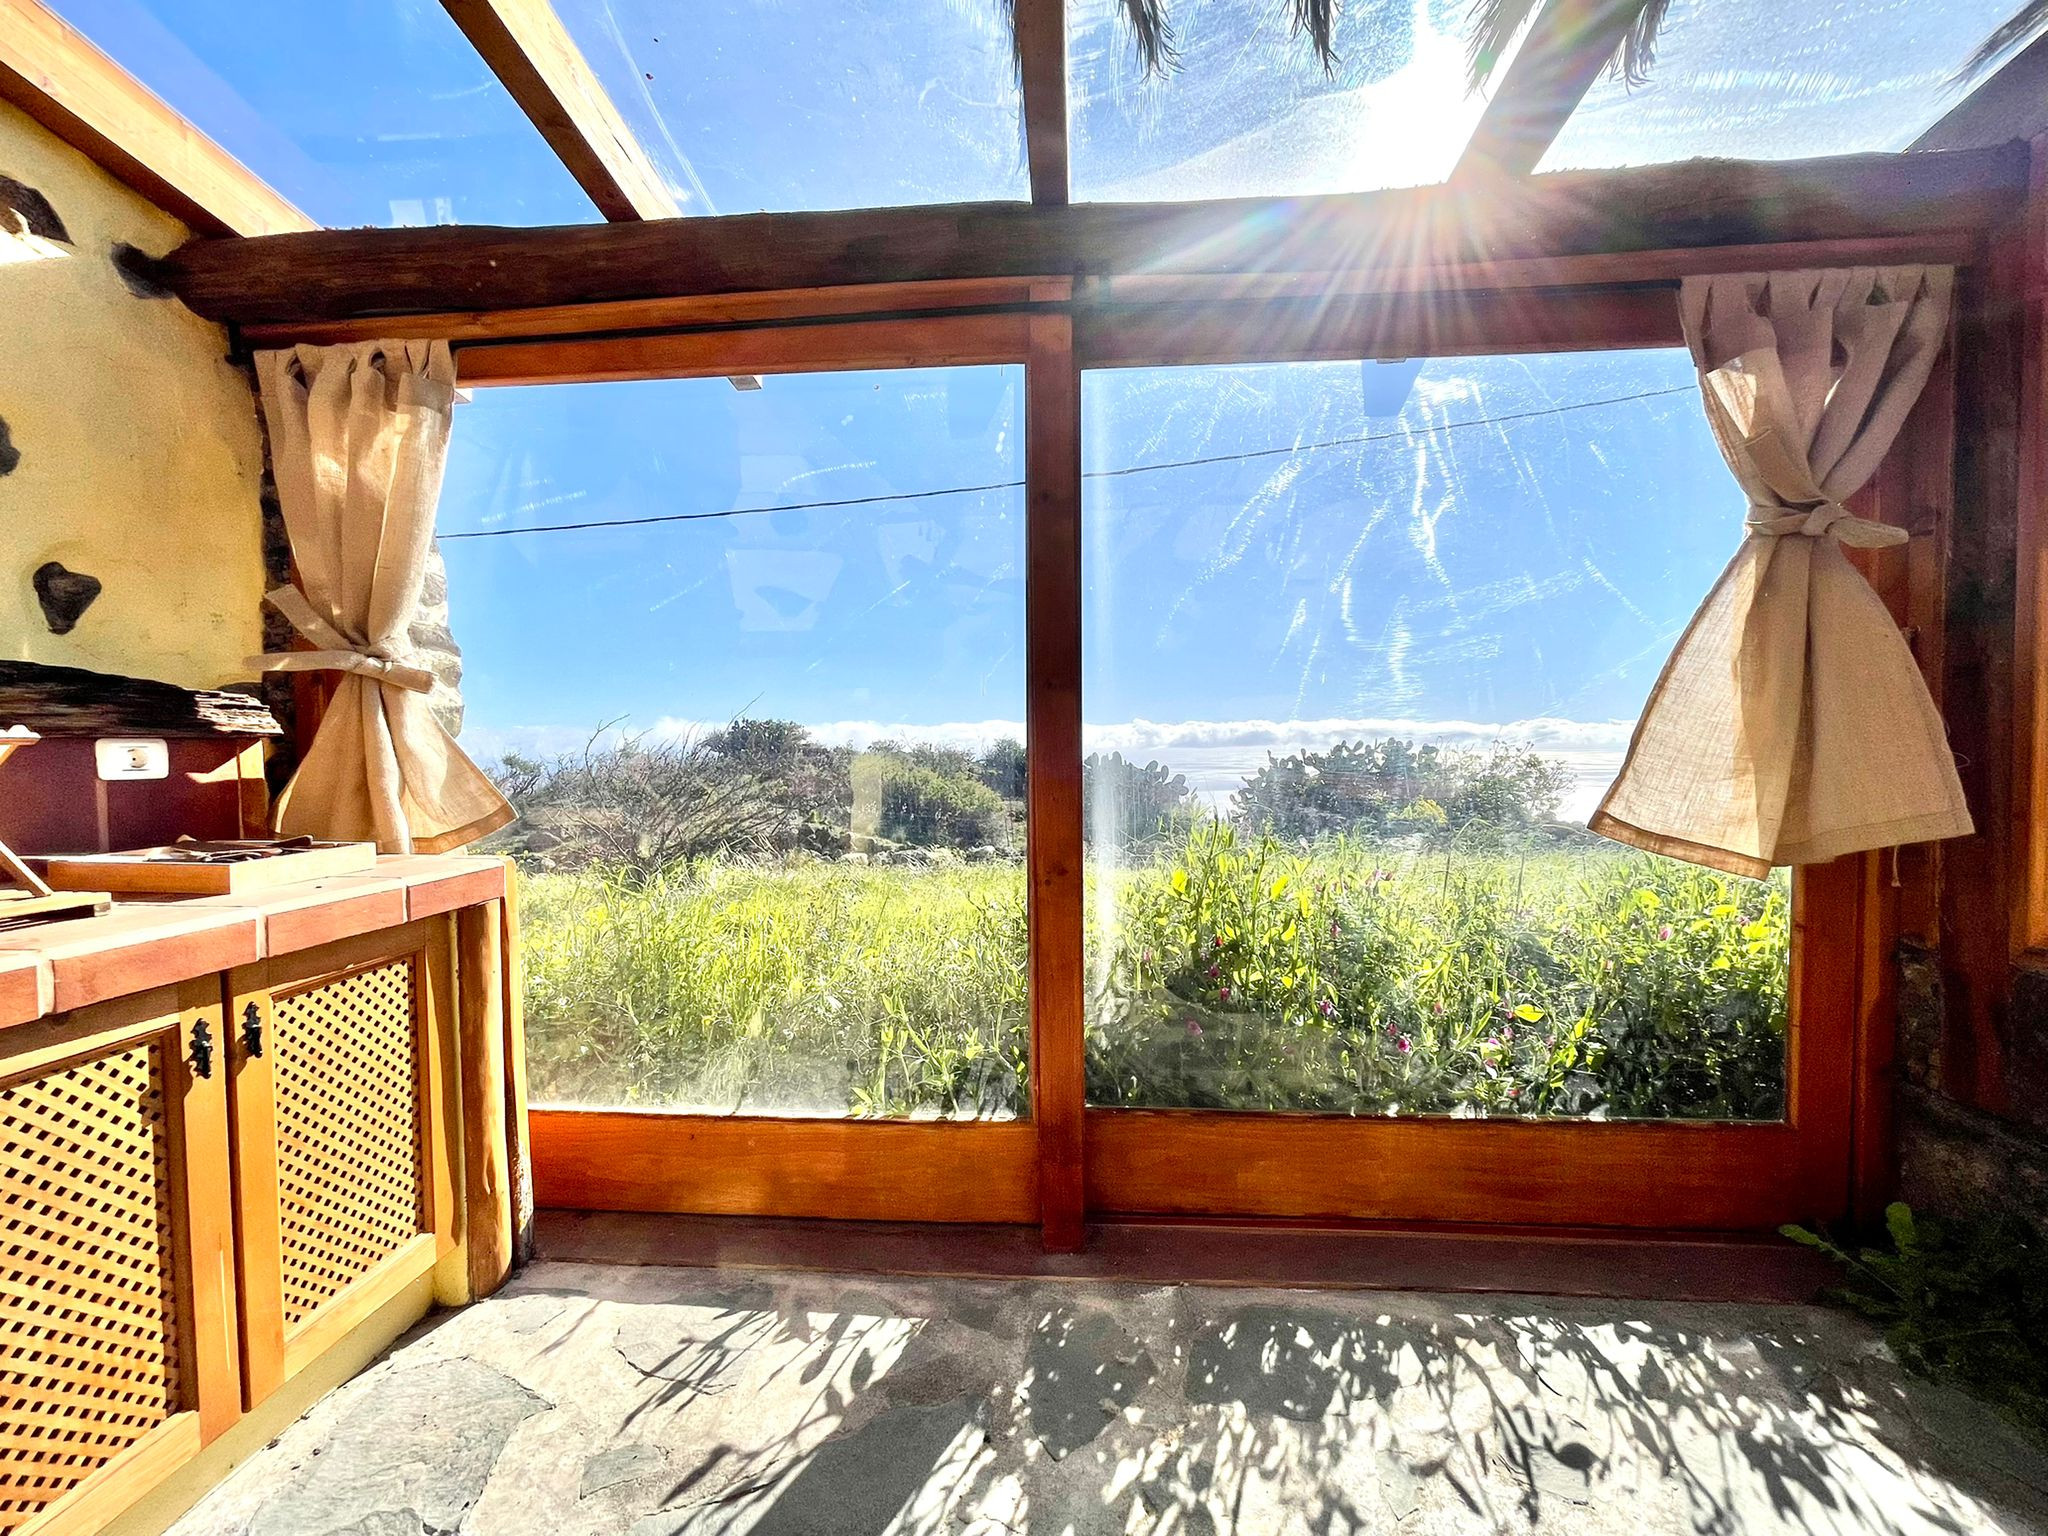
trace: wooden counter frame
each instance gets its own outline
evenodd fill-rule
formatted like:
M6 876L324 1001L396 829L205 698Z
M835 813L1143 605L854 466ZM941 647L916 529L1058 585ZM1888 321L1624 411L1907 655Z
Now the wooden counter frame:
M1055 1251L1079 1246L1088 1216L1122 1214L1720 1229L1839 1217L1875 1198L1889 1175L1888 1119L1865 1102L1890 1059L1889 968L1899 904L1873 855L1799 873L1795 903L1794 1014L1787 1121L1769 1125L1374 1120L1302 1115L1089 1109L1083 1104L1080 942L1080 370L1375 356L1456 355L1679 345L1673 254L1649 252L1564 266L1503 263L1503 286L1411 291L1397 282L1181 275L961 291L939 284L932 310L916 310L918 284L890 285L899 314L808 316L757 301L775 319L594 334L521 335L469 317L457 372L473 385L1021 362L1026 376L1027 636L1033 1101L1030 1121L978 1123L790 1119L545 1106L530 1112L537 1203L582 1208L969 1222L1037 1222ZM1946 463L1951 419L1930 408L1893 457ZM1751 266L1820 265L1832 250L1811 243L1743 250ZM1899 258L1929 239L1846 241L1836 260ZM1944 234L1945 254L1974 256L1981 234Z

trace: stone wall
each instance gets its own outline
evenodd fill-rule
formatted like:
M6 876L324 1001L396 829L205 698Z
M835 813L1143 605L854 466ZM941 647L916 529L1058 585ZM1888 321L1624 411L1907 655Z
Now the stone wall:
M1946 1000L1939 959L1922 945L1902 945L1899 963L1899 1049L1896 1111L1900 1169L1900 1197L1918 1209L1958 1215L2000 1209L2016 1211L2048 1232L2048 1064L2048 974L2017 966L2005 1012L2002 1111L1995 1114L1957 1099L1943 1043Z

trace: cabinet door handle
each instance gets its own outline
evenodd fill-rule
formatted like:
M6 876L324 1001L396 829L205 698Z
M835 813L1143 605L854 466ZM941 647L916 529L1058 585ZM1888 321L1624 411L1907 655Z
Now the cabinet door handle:
M194 1021L190 1032L189 1052L192 1069L199 1078L211 1078L214 1048L208 1020L202 1016Z
M251 1058L261 1058L263 1051L262 1022L260 1009L253 1000L245 1005L242 1024L242 1043L247 1056Z

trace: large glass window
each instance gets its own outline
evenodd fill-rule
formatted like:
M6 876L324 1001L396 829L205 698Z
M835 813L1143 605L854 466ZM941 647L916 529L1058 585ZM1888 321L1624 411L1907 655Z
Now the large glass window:
M768 377L747 390L721 379L482 390L459 410L440 517L450 600L466 652L467 750L497 769L522 818L500 838L520 862L531 1095L539 1102L834 1116L1012 1117L1026 1114L1021 369L992 367Z
M1740 499L1711 440L1684 352L1649 352L1107 371L1083 379L1089 1098L1096 1105L1387 1113L1773 1119L1784 1112L1789 934L1787 882L1748 882L1614 846L1584 829L1663 659L1740 536Z
M148 87L313 219L333 227L490 223L529 225L595 220L597 211L438 3L390 0L311 4L298 0L54 0L54 9Z
M1337 63L1326 73L1307 39L1292 28L1289 6L1269 0L1212 0L1170 6L1176 62L1163 77L1145 72L1118 0L1069 0L1068 25L1071 177L1076 199L1121 201L1344 192L1432 184L1447 177L1485 107L1485 94L1467 92L1462 5L1453 0L1404 0L1340 8L1335 39Z
M1659 43L1647 82L1632 86L1608 72L1596 81L1538 167L1543 170L1632 165L1714 156L1768 160L1903 149L1960 100L1969 86L1958 74L1974 52L2015 9L2013 0L1834 0L1790 6L1766 0L1672 0L1659 32Z
M561 18L640 141L669 179L684 214L831 209L1027 197L1020 129L1020 101L1006 7L994 2L961 5L954 0L701 0L685 6L662 0L558 0Z

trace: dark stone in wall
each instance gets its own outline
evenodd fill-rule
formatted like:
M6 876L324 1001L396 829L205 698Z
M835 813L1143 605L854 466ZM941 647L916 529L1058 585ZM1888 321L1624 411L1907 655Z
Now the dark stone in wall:
M4 476L13 472L20 462L21 456L20 450L12 443L10 430L4 418L0 418L0 476Z
M26 234L66 244L72 243L68 230L46 196L38 190L10 177L0 174L0 223L14 233Z
M1900 1198L1916 1208L1954 1216L1995 1210L2019 1213L2048 1232L2048 1123L2040 1100L2048 1085L2042 1054L2048 1047L2048 974L2015 967L2010 998L2005 1073L2012 1113L1996 1116L1955 1101L1943 1091L1942 1039L1945 998L1938 956L1923 946L1905 942L1897 955L1898 1030L1896 1132L1900 1163Z
M111 260L118 274L130 293L139 298L160 299L173 297L173 290L167 285L161 260L126 242L115 242L111 249Z
M2013 1117L2043 1136L2048 1136L2048 973L2022 966L2015 967L2013 985L2008 1004L2002 1066L2008 1104Z
M1897 1070L1901 1082L1938 1092L1942 1085L1941 1060L1944 1002L1939 955L1933 951L1909 941L1900 943L1897 959L1898 979L1898 1013Z
M2014 1122L1965 1107L1937 1093L1902 1084L1897 1099L1897 1130L1901 1160L1900 1197L1916 1209L1955 1215L1992 1211L2016 1212L2048 1232L2048 1139Z
M88 574L70 571L59 562L52 561L44 564L33 573L32 581L47 625L52 634L63 635L74 629L78 620L100 594L103 586L98 579Z

